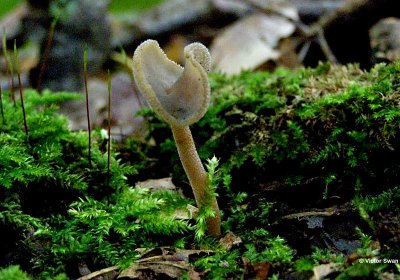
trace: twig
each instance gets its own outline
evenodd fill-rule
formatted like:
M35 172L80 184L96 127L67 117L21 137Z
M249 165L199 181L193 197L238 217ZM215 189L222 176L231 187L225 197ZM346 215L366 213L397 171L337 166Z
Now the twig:
M55 18L52 22L49 31L48 38L44 53L43 60L40 68L37 85L37 91L40 92L41 92L42 88L42 83L44 72L45 74L46 67L48 60L49 55L53 42L54 35L55 29L58 19L59 18Z
M81 277L76 280L89 280L104 274L114 271L119 269L119 266L113 266L111 267L105 268L98 271L96 271L87 275Z
M325 56L328 60L330 62L333 64L338 64L338 60L337 59L333 53L324 35L324 31L323 31L322 27L317 29L317 39L321 48L321 49Z
M336 212L334 209L330 208L329 208L322 211L312 211L297 213L295 213L287 215L281 217L282 221L284 219L298 219L306 217L317 216L331 216L337 213Z
M181 269L187 269L187 267L183 265L178 264L170 261L156 261L152 262L145 263L142 265L157 265L170 266Z
M29 143L29 136L27 123L26 116L25 106L24 104L23 91L20 74L19 68L19 64L18 51L16 45L16 40L14 40L14 52L15 68L17 72L18 79L19 91L21 103L22 110L23 114L24 126L25 133L27 138L27 142Z
M306 41L302 47L298 54L299 61L303 62L309 50L311 45L311 41Z
M90 115L89 104L88 85L88 80L87 61L87 46L85 46L84 51L84 82L85 86L86 106L87 116L88 136L88 157L89 165L91 168L92 163L91 162L91 130Z
M303 23L299 20L291 17L287 15L272 7L270 7L262 6L258 1L246 0L241 0L251 7L264 13L272 15L276 15L286 19L287 20L295 25L300 34L304 36L308 34L309 33L308 29L309 30L308 26Z
M244 0L248 5L258 10L267 14L271 14L279 16L284 18L292 23L296 26L297 31L304 41L304 46L298 55L300 61L303 61L306 55L312 41L316 41L320 45L321 49L325 56L327 60L333 64L338 64L338 60L337 60L325 38L322 23L318 23L314 24L310 27L306 25L299 20L293 18L287 15L272 7L265 7L260 5L260 3L249 0Z

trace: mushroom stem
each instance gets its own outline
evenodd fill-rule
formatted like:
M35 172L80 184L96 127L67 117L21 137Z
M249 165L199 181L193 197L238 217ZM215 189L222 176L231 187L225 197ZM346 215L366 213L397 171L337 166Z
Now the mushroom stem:
M176 126L172 125L171 127L181 162L188 178L194 194L197 206L200 208L207 202L205 200L207 196L206 192L207 188L208 180L207 174L198 155L189 126ZM216 216L208 218L207 223L208 232L212 237L217 237L221 234L220 227L220 213L217 201L213 195L210 202Z

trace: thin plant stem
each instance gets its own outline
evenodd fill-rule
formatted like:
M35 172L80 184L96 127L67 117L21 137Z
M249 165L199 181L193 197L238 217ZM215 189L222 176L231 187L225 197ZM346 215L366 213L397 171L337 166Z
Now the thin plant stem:
M88 135L88 158L89 166L93 165L92 164L91 159L91 128L90 115L89 104L88 85L88 80L87 61L87 46L85 46L84 51L84 82L85 86L86 106L87 117Z
M108 140L107 153L108 157L107 162L107 183L109 186L110 175L110 171L111 151L111 79L110 72L108 69Z
M42 82L44 73L45 73L49 55L53 42L55 29L58 19L59 18L55 18L52 22L50 26L49 31L46 47L44 51L43 61L42 62L40 68L37 84L37 91L41 93L42 87Z
M27 142L29 142L29 135L27 123L25 107L24 103L23 90L20 73L19 68L19 64L18 51L16 45L16 40L14 40L14 53L15 67L17 74L18 78L19 92L21 102L21 106L23 115L24 124L24 128L27 139Z
M16 106L15 92L14 81L14 74L13 65L8 53L7 49L6 32L7 31L3 30L2 45L3 51L3 55L5 59L6 67L6 71L9 78L9 82L11 94L11 98L13 102L14 106Z

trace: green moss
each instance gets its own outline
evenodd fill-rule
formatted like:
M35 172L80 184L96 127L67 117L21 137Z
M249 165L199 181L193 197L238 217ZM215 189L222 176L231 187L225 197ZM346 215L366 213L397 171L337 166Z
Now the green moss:
M233 231L243 239L248 249L240 252L261 261L270 260L271 256L261 249L272 245L264 242L274 237L256 238L247 235L258 226L269 230L271 213L290 206L290 200L307 201L307 207L316 207L332 198L340 198L343 202L351 201L365 220L369 213L387 209L399 214L398 188L400 184L400 141L400 109L399 104L400 62L388 65L376 65L370 72L364 72L354 65L344 66L332 66L324 63L313 69L302 69L291 71L280 69L273 73L256 72L244 72L236 76L227 76L215 73L210 76L212 91L211 105L205 117L193 126L192 130L201 157L204 161L214 155L220 159L221 182L217 190L221 207L224 212L223 229ZM155 144L147 152L158 155L162 163L165 159L171 163L174 177L185 180L168 127L158 120L151 112L146 112L150 125L150 136ZM283 197L260 197L269 186L289 186L299 194L297 198ZM304 261L297 264L299 270L307 270L311 268L307 260L313 260L314 265L323 262L323 255L306 256ZM316 185L312 200L301 194L310 182ZM334 262L344 264L344 256L336 256ZM285 260L293 260L288 247ZM282 248L275 247L271 253L282 252ZM253 197L257 197L257 202L252 204ZM260 248L256 242L261 242Z
M20 270L19 266L10 266L8 267L0 270L0 280L30 280L31 278L24 272Z
M92 151L91 164L88 160L88 132L70 132L66 117L56 113L57 109L56 103L78 98L77 94L44 92L40 95L32 90L24 90L24 97L28 129L28 136L24 131L22 110L18 99L14 107L8 92L3 95L4 120L0 128L0 229L3 238L10 241L0 244L0 252L14 263L20 263L22 268L38 279L50 279L61 273L67 273L70 278L77 278L76 269L80 263L84 262L96 267L119 264L123 266L133 261L137 255L135 248L172 244L192 228L185 221L176 219L174 215L177 209L185 209L189 202L181 197L175 192L160 191L152 193L144 189L133 188L127 184L127 176L133 176L138 173L135 168L122 163L115 156L117 151L112 151L109 173L108 171L108 157L105 150L107 140L100 131L92 131ZM17 269L12 268L10 273L18 273Z
M347 195L380 192L399 184L398 150L399 124L400 113L398 87L399 64L377 66L369 73L361 71L355 66L332 66L323 64L315 69L305 69L292 72L280 70L275 73L255 73L245 72L237 76L229 77L217 74L211 75L212 95L211 107L206 115L193 129L199 147L201 158L206 159L215 155L221 159L221 164L225 174L241 174L241 180L232 179L232 186L244 189L246 185L260 184L292 178L300 185L311 178L322 177L327 183L326 196L343 195L338 190L345 185ZM175 153L175 148L166 127L151 118L152 135L162 149L161 154L178 162ZM293 179L287 179L293 184Z
M331 261L341 264L341 275L352 275L359 265L348 266L342 257L322 248L301 259L285 240L273 234L270 228L277 216L285 215L294 199L302 207L316 208L333 197L340 197L344 203L351 202L363 218L374 226L369 216L380 211L391 211L398 214L400 177L399 151L400 115L399 101L400 64L378 65L369 72L363 72L355 66L331 66L323 63L318 68L289 71L280 69L274 73L258 73L244 72L237 76L211 75L212 99L209 111L192 129L203 162L215 155L219 160L219 167L214 166L210 173L223 214L223 230L232 231L243 240L243 246L226 251L219 248L209 239L196 243L196 236L204 237L202 220L208 213L200 213L196 226L174 218L174 210L185 208L188 202L174 192L149 192L131 187L136 181L172 175L179 185L187 181L179 160L169 127L158 119L149 111L142 112L149 122L149 136L144 142L131 139L122 145L118 145L112 154L110 178L107 178L107 155L104 149L107 139L98 131L93 131L92 164L88 163L87 132L69 132L66 119L56 113L55 103L76 97L69 94L56 95L46 92L41 96L30 90L25 91L28 129L28 137L24 132L22 114L19 102L14 106L7 92L3 97L4 120L1 126L0 143L0 229L5 232L12 242L0 245L0 251L9 252L16 263L21 263L22 269L40 278L53 277L66 271L71 278L80 276L72 269L85 262L95 268L119 264L124 266L136 258L135 248L177 244L182 248L195 245L207 246L217 251L215 255L199 259L194 265L210 279L240 278L244 272L242 256L251 263L266 262L271 263L276 275L288 267L302 271L310 270L311 266ZM276 186L297 191L298 197L264 195L263 191ZM392 266L379 267L361 272L358 277L371 277L382 270L393 272ZM358 253L365 258L379 254L372 246L366 245ZM310 182L316 185L312 199L302 194ZM358 238L366 242L369 234Z

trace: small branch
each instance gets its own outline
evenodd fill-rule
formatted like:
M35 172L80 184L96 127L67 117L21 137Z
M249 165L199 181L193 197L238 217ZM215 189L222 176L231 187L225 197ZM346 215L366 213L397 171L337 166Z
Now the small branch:
M91 168L92 163L91 162L91 128L90 115L89 104L88 85L88 79L87 60L87 46L85 46L84 53L84 82L85 86L86 106L87 117L88 135L88 157L89 165Z
M287 215L281 217L282 221L284 219L298 219L306 217L319 216L325 216L325 217L334 215L337 212L333 209L329 208L330 209L326 209L323 211L312 211L297 213L295 213Z
M279 16L287 20L296 26L297 30L301 33L300 34L304 35L308 34L308 26L303 23L299 20L291 17L287 15L272 7L270 7L262 6L258 1L246 0L241 0L244 2L248 5L256 10L257 10L266 14Z
M333 53L324 35L324 32L322 28L318 28L320 29L317 29L317 38L322 51L329 62L330 62L333 64L338 64L338 60L337 59Z
M311 41L306 41L302 47L298 54L299 61L303 62L309 50L311 45Z
M328 61L334 64L338 64L338 61L331 50L325 38L323 28L319 25L313 26L313 28L310 28L299 20L293 18L283 13L278 10L271 7L265 7L261 6L258 2L256 3L250 0L244 0L247 4L256 9L267 14L277 15L289 21L296 26L297 31L302 38L305 42L304 46L298 55L300 61L303 61L308 51L310 46L310 42L316 39L317 43L320 45L321 49Z
M119 269L119 266L113 266L111 267L105 268L98 271L96 271L87 275L81 277L76 280L89 280L102 275Z

